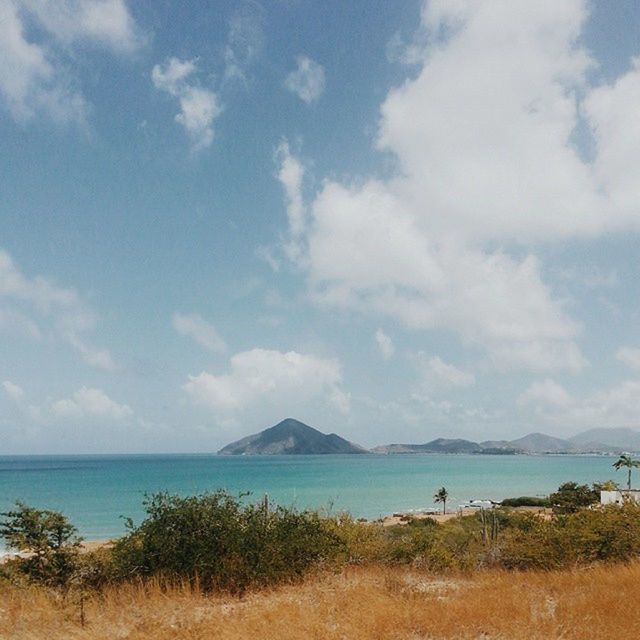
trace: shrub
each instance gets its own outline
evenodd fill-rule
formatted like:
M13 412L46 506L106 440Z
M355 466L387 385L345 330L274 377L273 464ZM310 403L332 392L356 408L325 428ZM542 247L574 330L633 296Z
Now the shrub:
M39 510L28 506L18 501L14 510L0 513L0 537L4 538L8 547L26 555L15 559L12 564L18 571L33 581L54 586L68 586L77 569L81 540L77 535L77 530L64 515L57 511Z
M118 577L160 575L173 579L186 578L207 590L220 589L240 593L252 586L263 586L297 579L313 568L337 557L343 546L330 521L313 512L301 512L281 507L270 510L264 505L242 505L241 497L235 498L223 490L188 498L161 493L146 497L144 505L148 517L138 526L128 523L129 533L116 543L112 553Z
M505 531L500 541L501 564L507 569L551 569L591 563L595 561L626 561L640 554L640 506L630 503L619 507L614 505L601 509L586 509L560 516L548 521L529 514L520 514Z
M500 504L503 507L521 507L525 506L536 507L549 507L550 503L548 498L543 498L527 496L522 496L520 497L503 499Z
M557 491L553 493L549 496L549 500L553 508L555 513L572 513L579 509L599 502L599 491L586 485L579 485L574 482L567 482L559 486Z

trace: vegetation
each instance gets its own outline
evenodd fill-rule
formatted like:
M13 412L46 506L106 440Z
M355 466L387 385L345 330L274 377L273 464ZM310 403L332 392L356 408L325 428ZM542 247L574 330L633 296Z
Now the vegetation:
M0 513L0 538L4 538L8 548L25 554L14 562L16 571L28 578L41 583L54 586L66 586L77 572L79 552L81 540L77 535L77 530L64 515L56 511L38 510L18 501L14 510Z
M567 482L549 497L554 510L522 511L511 507L497 508L436 521L441 516L409 519L405 524L390 526L356 521L347 514L330 517L311 512L269 506L267 500L253 505L223 491L188 497L158 493L145 498L146 517L138 524L128 522L128 533L109 548L79 554L79 539L73 526L58 512L40 511L19 503L15 510L2 514L0 532L10 546L27 554L0 565L0 580L24 586L26 582L84 594L112 593L112 586L137 584L146 589L159 584L170 590L182 585L190 592L244 594L268 587L309 580L313 574L339 572L358 566L382 571L384 567L450 576L470 576L481 570L570 570L599 563L630 562L640 558L640 506L634 503L592 508L599 484L592 487ZM435 495L445 502L447 489L443 488ZM531 501L525 497L512 501Z
M436 504L442 503L443 507L443 514L447 513L446 512L446 504L448 497L448 492L446 488L442 487L435 493L433 497Z
M544 498L527 496L522 496L520 497L503 499L500 504L503 507L539 507L544 508L552 506L548 498Z
M159 577L169 582L184 580L207 591L215 589L241 593L249 587L260 587L299 579L313 569L344 556L344 544L337 534L334 521L313 512L301 512L281 507L270 509L267 500L257 505L242 504L242 496L234 497L223 491L198 496L182 497L160 493L145 498L146 519L137 526L128 521L129 533L116 542L112 548L79 555L80 542L75 529L61 513L40 511L19 503L16 510L4 513L0 533L10 547L26 554L0 566L4 575L13 579L21 577L35 583L56 586L100 587L112 582Z
M574 482L567 482L559 486L557 491L553 493L549 496L549 501L555 513L573 513L584 507L590 506L599 502L600 498L599 488L597 486L579 485Z
M634 460L630 456L626 454L622 454L619 458L613 465L616 470L620 470L622 468L626 468L628 471L628 481L627 486L628 490L631 490L631 473L633 468L640 468L640 460Z
M640 617L632 612L640 594L640 562L619 565L600 565L580 570L512 572L489 570L469 575L438 576L408 567L369 566L350 568L344 572L316 574L297 585L286 585L247 595L244 599L206 595L188 584L164 585L154 581L110 586L86 599L84 629L76 600L62 600L49 590L38 587L26 589L0 585L0 638L11 640L67 640L73 638L88 640L173 640L177 638L231 640L258 638L265 640L297 640L301 638L321 638L327 640L352 640L425 638L475 640L479 638L545 640L560 638L567 640L605 640L640 637Z
M249 586L260 587L298 579L312 569L334 560L343 547L329 520L314 512L301 512L281 507L270 509L267 501L254 505L243 505L241 500L223 491L190 497L183 497L161 493L150 496L144 501L147 517L138 527L129 522L129 533L116 543L113 553L116 572L120 577L135 576L147 577L160 575L170 579L186 579L206 590L220 589L238 593L244 592Z

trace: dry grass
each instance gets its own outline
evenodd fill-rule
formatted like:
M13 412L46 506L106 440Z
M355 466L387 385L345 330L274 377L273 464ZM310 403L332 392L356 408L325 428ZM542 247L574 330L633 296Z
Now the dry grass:
M357 640L450 638L519 639L603 639L640 637L640 615L636 609L640 594L640 562L625 565L602 565L588 569L550 573L480 572L469 578L443 578L406 569L352 568L338 574L311 578L304 583L249 595L243 599L205 597L186 588L173 588L167 592L154 585L146 587L131 585L111 589L85 602L87 625L80 627L78 602L63 602L41 588L23 590L0 586L0 636L1 640L144 639L155 640L176 639L203 640L288 639Z

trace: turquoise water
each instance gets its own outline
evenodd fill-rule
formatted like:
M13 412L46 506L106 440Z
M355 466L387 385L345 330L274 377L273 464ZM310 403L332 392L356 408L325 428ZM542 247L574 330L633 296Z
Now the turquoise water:
M514 456L442 455L264 456L228 457L209 455L122 455L118 456L0 456L0 511L6 510L17 498L39 508L60 510L70 517L86 539L104 539L124 533L123 516L132 516L138 523L143 516L142 501L144 492L165 491L190 494L224 488L232 492L251 491L257 500L266 492L274 502L286 505L350 511L354 516L374 518L396 511L432 507L432 494L443 485L449 490L451 507L470 499L500 499L511 496L547 494L569 479L585 484L610 478L625 481L612 467L613 458L597 456Z

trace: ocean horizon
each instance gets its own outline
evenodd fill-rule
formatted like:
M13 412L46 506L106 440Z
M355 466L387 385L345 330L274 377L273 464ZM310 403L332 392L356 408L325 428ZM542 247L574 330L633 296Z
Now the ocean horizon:
M248 500L261 500L266 493L274 504L334 512L348 511L355 517L374 519L399 511L421 510L434 507L433 493L444 485L450 494L448 509L455 510L459 504L472 499L498 500L523 495L544 496L568 480L588 484L609 479L624 482L625 478L613 469L611 456L585 455L468 455L462 454L221 456L213 454L113 454L109 455L74 455L0 456L0 511L8 510L17 499L37 508L59 510L69 517L85 540L98 540L121 536L125 531L125 518L130 517L138 524L144 517L143 499L145 494L163 491L185 495L224 489L233 494L249 492Z

